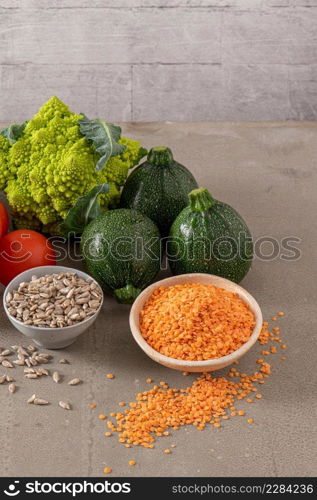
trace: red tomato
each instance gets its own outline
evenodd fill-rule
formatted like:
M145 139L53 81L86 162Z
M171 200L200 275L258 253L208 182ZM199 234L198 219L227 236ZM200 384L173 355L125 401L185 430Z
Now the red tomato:
M13 231L5 235L0 241L0 283L6 285L15 277L22 272L35 267L47 265L56 265L56 256L52 246L48 239L36 231L26 229Z
M8 214L6 208L3 203L0 202L0 238L6 234L8 230L9 226L9 219Z

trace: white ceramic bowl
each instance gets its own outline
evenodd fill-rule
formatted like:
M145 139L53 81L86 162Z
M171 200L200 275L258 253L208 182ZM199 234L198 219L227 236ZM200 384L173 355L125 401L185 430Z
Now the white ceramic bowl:
M44 266L33 268L22 273L15 277L8 285L5 290L3 297L3 303L5 311L12 325L24 335L32 340L36 345L49 349L58 349L66 347L70 345L85 331L94 323L101 309L103 301L103 297L99 308L94 315L81 322L71 326L54 328L45 328L26 325L9 314L6 304L6 297L8 293L17 289L20 283L30 281L33 275L40 277L49 274L57 274L63 272L71 272L75 273L80 277L86 279L94 279L86 273L76 269L55 265L57 266ZM97 285L98 283L94 280Z
M245 354L254 345L258 338L262 327L263 320L261 310L257 302L245 289L233 282L215 275L193 273L170 277L157 282L149 286L138 296L133 305L130 312L130 326L133 337L146 354L155 361L169 368L191 372L207 372L221 369L231 364ZM183 283L199 283L209 285L213 285L237 293L242 300L247 303L254 314L256 323L253 332L248 341L235 351L228 355L215 359L200 361L185 361L176 359L163 355L151 347L145 340L141 334L139 327L139 315L145 303L149 298L157 287L162 286L171 286Z

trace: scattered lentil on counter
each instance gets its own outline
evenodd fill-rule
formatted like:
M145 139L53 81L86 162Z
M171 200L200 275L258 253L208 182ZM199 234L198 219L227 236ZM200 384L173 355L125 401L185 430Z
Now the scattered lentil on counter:
M208 423L217 428L221 427L221 421L236 416L246 417L246 411L242 410L236 411L234 404L236 400L244 400L251 403L255 401L249 395L255 392L255 399L261 399L262 395L257 392L256 384L264 384L266 378L271 374L271 364L260 358L255 362L259 365L259 369L250 375L243 373L239 373L235 366L231 367L228 373L228 377L215 377L208 373L200 375L191 385L184 389L170 388L164 381L160 386L155 385L149 390L137 394L136 401L129 403L129 409L125 410L125 413L113 412L109 414L115 418L115 422L108 420L106 424L110 432L105 434L110 436L111 432L119 432L119 442L124 444L128 449L132 445L140 445L146 448L153 448L157 437L170 435L168 429L172 428L177 431L181 426L190 424L196 426L198 430L203 430ZM269 331L267 322L264 322L258 341L260 345L266 345L270 342L277 341L276 330ZM245 421L250 424L255 422L253 418L249 417ZM172 450L166 448L165 453L169 454ZM276 351L268 352L268 355L274 355Z

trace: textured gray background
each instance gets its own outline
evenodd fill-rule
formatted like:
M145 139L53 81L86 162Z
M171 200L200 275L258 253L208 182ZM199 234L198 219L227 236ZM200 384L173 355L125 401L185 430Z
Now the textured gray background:
M76 110L118 121L187 120L315 120L317 115L317 0L0 0L0 121L18 121L32 116L41 103L53 94L58 95Z

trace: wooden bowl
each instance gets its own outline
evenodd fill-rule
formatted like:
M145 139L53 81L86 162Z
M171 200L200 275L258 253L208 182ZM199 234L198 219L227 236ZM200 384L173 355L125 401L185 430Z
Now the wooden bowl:
M153 360L169 368L183 371L194 372L207 372L221 369L228 366L248 352L257 340L261 331L263 320L261 310L256 300L243 288L235 283L221 277L209 274L191 273L170 277L157 282L149 286L138 296L133 305L130 312L130 326L132 334L135 340L144 352ZM175 359L164 355L155 350L146 342L141 333L139 327L139 315L145 303L150 297L155 289L160 286L166 287L186 283L199 283L207 285L213 285L236 293L244 302L248 304L255 317L255 327L248 341L235 351L228 355L214 359L199 361L187 361Z

